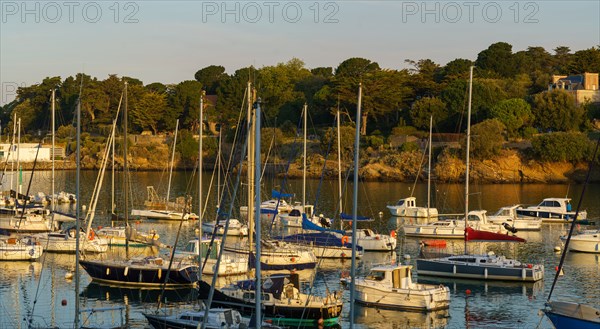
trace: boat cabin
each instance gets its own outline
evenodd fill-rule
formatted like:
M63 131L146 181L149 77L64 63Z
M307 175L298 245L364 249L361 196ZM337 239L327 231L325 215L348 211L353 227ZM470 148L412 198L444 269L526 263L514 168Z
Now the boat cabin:
M414 197L407 197L409 198L400 199L396 204L397 207L411 208L415 208L416 206L416 198Z
M202 258L217 259L220 246L221 240L217 239L214 239L212 248L209 248L210 247L211 239L202 239L201 244ZM198 238L190 240L180 253L185 255L192 256L198 256ZM209 250L210 249L210 254L208 254Z
M391 266L378 266L373 268L365 278L366 280L377 281L386 284L390 285L391 288L396 289L407 289L411 286L412 282L412 266L404 265L393 265Z

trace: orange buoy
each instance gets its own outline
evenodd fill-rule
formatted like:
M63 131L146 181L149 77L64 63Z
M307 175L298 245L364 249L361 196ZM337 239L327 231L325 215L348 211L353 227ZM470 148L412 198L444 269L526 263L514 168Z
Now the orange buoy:
M469 289L467 289L466 292L467 295L470 295L471 294L471 290Z

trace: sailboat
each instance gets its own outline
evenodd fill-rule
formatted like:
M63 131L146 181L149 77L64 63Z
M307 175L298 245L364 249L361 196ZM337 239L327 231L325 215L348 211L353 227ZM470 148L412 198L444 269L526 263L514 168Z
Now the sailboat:
M159 288L162 285L169 287L194 286L198 279L199 268L197 264L192 263L182 260L173 263L166 261L161 257L154 256L136 258L103 260L93 260L87 259L78 261L81 265L92 278L92 280L100 283L129 286L146 286ZM127 190L128 181L127 172L127 84L125 81L125 109L123 114L125 127L124 140L125 140L124 149L125 176L124 180L125 190ZM113 140L109 137L104 159L108 160L108 151ZM126 224L128 224L127 211L125 210L125 215ZM127 195L125 198L125 209L127 208ZM115 130L116 121L112 124ZM105 170L106 164L103 165L102 170ZM128 251L128 245L126 247Z
M481 255L471 255L467 253L467 244L469 240L502 241L519 241L524 242L524 240L513 236L478 230L470 227L465 223L463 228L465 243L465 255L453 255L437 258L423 258L417 259L417 270L420 275L427 275L459 278L532 282L543 279L544 273L544 265L536 264L524 264L519 261L496 255L492 252ZM469 199L469 158L470 136L470 122L472 91L473 67L470 68L467 134L466 153L465 198L465 222L470 214L469 209Z
M325 325L337 323L342 310L342 304L341 295L336 293L329 293L327 297L318 297L305 294L300 292L298 273L282 275L273 275L263 280L261 276L262 264L262 256L261 259L255 259L256 279L240 281L219 289L212 287L204 281L199 281L199 298L208 300L209 306L216 305L226 307L235 307L243 313L249 314L254 313L259 328L262 318L261 313L276 324L297 326L302 325ZM256 168L260 168L260 99L254 112L254 117L256 148L254 157ZM260 182L256 182L255 212L248 212L250 218L260 216ZM260 223L256 223L256 241L255 252L258 256L263 254L261 250L263 246L261 236ZM248 153L250 158L252 153ZM249 168L253 168L252 164Z
M578 202L577 208L574 214L568 234L565 240L565 245L561 257L545 307L544 312L556 329L568 329L572 328L585 329L596 329L600 328L600 309L580 302L560 301L555 301L551 300L554 289L557 283L558 279L562 272L566 254L569 250L572 239L572 235L578 219L582 201L593 166L593 161L590 161L587 176L583 186L582 194ZM600 138L598 138L592 159L596 159L597 154L600 143Z
M388 205L387 207L392 216L419 218L425 218L429 219L438 217L438 209L430 207L431 185L431 170L432 148L432 134L433 118L431 115L430 120L429 140L428 147L429 154L428 157L428 166L427 173L428 171L427 207L420 207L416 206L416 198L412 196L398 200L395 205Z
M175 148L176 147L179 124L179 120L177 119L174 138L172 149L172 154L170 163L169 180L167 190L167 194L165 199L161 199L158 195L153 186L147 186L147 198L144 204L146 208L144 209L132 209L131 214L133 216L146 217L144 218L159 220L180 220L197 219L197 215L184 211L188 206L189 202L183 198L179 200L182 202L170 202L170 196L171 182L174 164Z

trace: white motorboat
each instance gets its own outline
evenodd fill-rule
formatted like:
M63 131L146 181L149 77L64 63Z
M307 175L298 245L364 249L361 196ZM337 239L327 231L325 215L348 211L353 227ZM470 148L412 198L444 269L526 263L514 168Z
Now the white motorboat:
M541 218L543 222L558 223L565 223L571 220L575 217L575 213L572 209L570 198L545 198L541 203L536 206L531 206L521 209L516 209L517 216L521 218L527 218L536 217ZM587 219L587 211L583 210L578 213L577 220L583 220Z
M144 217L148 219L161 220L189 220L191 215L192 214L175 211L165 210L150 210L134 209L130 212L132 216Z
M148 233L137 231L135 228L122 226L114 227L101 227L96 231L96 235L101 238L106 239L110 246L125 246L128 239L128 246L137 246L160 245L159 240L160 236L153 230Z
M76 253L76 229L72 227L59 232L41 233L35 236L39 241L44 250L48 252L71 253ZM93 230L90 230L90 234L86 237L85 231L80 233L80 248L86 252L99 253L105 253L108 249L108 240L98 237Z
M237 219L229 219L229 223L227 235L230 236L236 236L243 237L248 236L248 229L247 225L243 224ZM221 236L225 234L225 230L226 220L219 220L218 224L214 222L202 222L202 229L203 233L209 234L213 234L215 231L215 227L216 225L216 235Z
M39 242L38 243L34 237L7 237L5 238L0 238L0 261L35 261L42 255L43 249Z
M441 220L426 224L403 225L405 236L436 238L447 238L464 239L465 227L465 222L464 218L459 220ZM487 211L483 210L473 210L468 213L467 223L468 221L468 227L481 231L505 233L510 232L503 225L490 223L487 219L486 215Z
M396 249L397 243L395 231L391 231L390 235L382 234L378 234L370 229L360 229L356 231L357 241L357 245L361 247L365 251L392 251ZM351 243L351 230L345 234L349 237Z
M146 318L152 327L158 329L174 328L193 329L200 328L207 313L205 309L198 311L187 311L172 315L162 315L143 313ZM237 310L221 308L213 308L208 311L208 317L205 328L210 329L216 329L227 328L231 329L244 328L248 328L249 324L250 324L248 319L244 319Z
M401 199L394 205L389 205L387 206L392 216L403 217L429 218L438 218L438 212L437 208L417 207L416 204L416 197L409 197L407 198Z
M569 250L571 251L593 253L600 253L600 229L594 230L585 230L578 233L579 234L572 235L569 245ZM566 241L566 236L562 236L560 238L563 242Z
M522 209L522 206L518 205L513 205L500 208L495 214L487 217L490 223L498 224L502 224L506 223L515 229L519 231L537 231L541 230L542 219L538 217L518 217L516 213L517 209Z
M51 219L46 215L50 212L46 210L37 210L30 212L28 211L24 214L17 214L13 216L2 218L0 216L0 230L5 230L10 232L29 233L37 233L54 231L56 226L52 224Z
M355 288L357 292L356 302L363 304L389 309L395 309L417 311L431 311L449 308L450 298L450 291L448 287L441 285L418 284L412 282L412 266L404 265L386 265L373 267L367 276L355 278Z
M248 255L224 251L223 255L221 255L218 276L227 276L247 273L249 269L248 264ZM202 262L201 266L203 274L213 275L216 268L216 264L218 260L218 253L220 249L221 241L220 239L214 239L209 254L209 247L212 239L202 239L201 243L202 249ZM189 241L182 251L178 251L175 256L180 257L182 256L187 257L191 261L197 261L198 257L198 248L199 242L198 237Z

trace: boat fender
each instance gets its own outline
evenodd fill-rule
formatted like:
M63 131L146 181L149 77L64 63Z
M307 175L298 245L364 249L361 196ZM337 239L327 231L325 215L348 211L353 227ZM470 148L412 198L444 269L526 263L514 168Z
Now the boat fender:
M128 274L128 267L125 267L124 272L124 276L127 276Z
M92 230L91 229L88 237L89 240L94 240L95 236L95 232Z
M391 230L390 232L390 236L395 239L396 237L396 232L395 230Z

